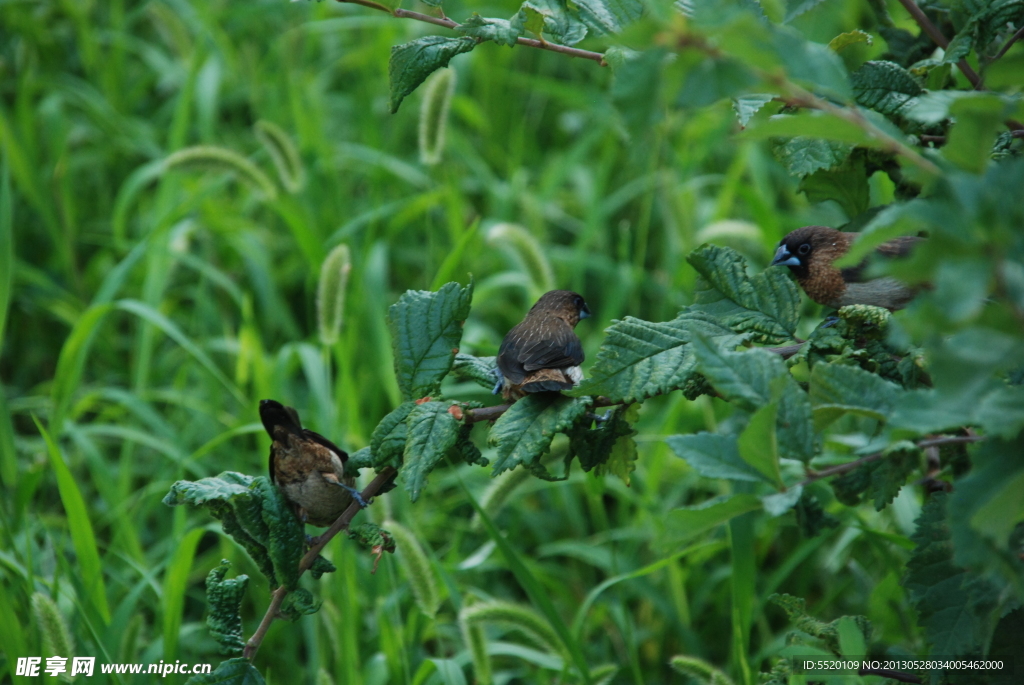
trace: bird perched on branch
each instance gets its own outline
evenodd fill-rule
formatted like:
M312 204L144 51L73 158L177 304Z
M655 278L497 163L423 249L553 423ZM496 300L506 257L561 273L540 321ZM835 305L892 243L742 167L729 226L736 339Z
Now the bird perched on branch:
M892 311L904 308L916 295L916 290L892 277L884 277L864 280L864 275L867 265L867 259L855 266L841 269L833 266L834 262L847 253L859 234L839 231L825 226L807 226L792 231L781 240L771 264L789 267L801 287L812 300L838 309L844 305L864 304L887 308ZM894 239L876 247L875 254L887 258L906 257L923 238L908 236Z
M592 315L581 295L565 290L553 290L544 294L529 311L523 321L510 330L501 344L497 358L497 365L501 376L494 390L495 394L500 391L506 400L520 399L528 393L565 390L574 387L582 378L580 367L585 358L581 342L573 330L578 322Z
M270 477L292 504L299 521L322 527L330 526L350 505L354 497L362 506L367 506L353 486L354 478L344 476L344 465L348 458L347 453L322 435L302 427L297 411L274 400L261 400L259 408L261 420L272 440L269 461Z

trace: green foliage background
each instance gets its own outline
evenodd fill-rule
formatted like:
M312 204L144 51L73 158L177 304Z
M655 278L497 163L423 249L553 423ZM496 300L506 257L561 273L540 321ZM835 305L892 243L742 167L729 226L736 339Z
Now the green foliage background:
M611 683L713 682L720 669L746 685L770 668L793 627L849 654L859 638L843 615L867 616L871 653L969 654L1022 634L1019 522L1024 514L1022 453L1019 381L1024 303L1020 143L996 138L1019 108L1024 41L983 71L988 86L1004 94L934 98L908 116L927 90L969 90L966 80L941 59L917 72L854 70L899 48L906 66L931 54L899 2L765 2L767 17L790 27L768 48L755 17L730 3L682 3L722 10L693 21L655 3L620 37L590 35L579 47L608 52L609 67L544 51L486 42L450 61L456 78L440 164L423 164L417 147L424 87L397 106L387 81L391 48L444 30L350 5L112 0L106 3L8 3L0 6L0 480L0 681L13 680L15 658L55 649L105 662L220 661L206 622L205 580L224 558L251 579L241 603L242 637L251 635L272 591L254 562L204 514L161 504L172 483L229 471L265 473L267 442L255 410L262 397L296 406L307 424L353 452L368 445L379 421L411 396L396 376L387 310L404 292L475 280L460 351L488 357L539 294L556 287L583 292L595 316L578 327L592 369L613 319L624 340L652 321L667 335L682 307L695 303L770 344L786 337L740 305L723 313L706 250L686 258L703 243L732 247L759 273L782 234L804 224L869 226L875 239L927 229L932 239L904 275L935 285L891 325L903 344L919 346L941 391L936 398L898 369L851 370L871 362L819 331L791 382L811 383L819 468L885 449L887 473L859 473L863 481L811 485L816 499L776 517L761 512L753 481L801 477L801 464L784 461L785 472L749 471L760 439L788 409L778 397L730 395L728 373L758 356L716 348L697 334L689 357L727 400L674 393L645 401L636 424L636 471L581 472L557 483L465 465L433 471L415 503L398 489L361 514L394 531L400 550L372 575L373 558L347 540L324 550L338 572L301 583L323 602L320 612L272 628L256 662L267 679L351 683L559 682L584 677L566 665L583 661ZM920 159L813 107L789 116L767 97L784 73L800 93L873 108L871 125L888 135L949 135L945 149ZM1003 2L995 19L981 3L962 2L938 15L955 48L980 69L998 46L1020 3ZM959 481L952 497L924 498L917 453L900 440L972 422L1003 441L942 455L942 478ZM515 3L445 5L454 18L520 16ZM449 399L494 401L480 384L447 378L442 390ZM942 581L958 603L962 642L933 600ZM610 374L594 380L633 399L655 394ZM768 602L776 591L805 599L810 618ZM809 337L821 311L804 300L797 336ZM691 455L737 450L730 471ZM572 446L558 435L546 465L556 464ZM323 263L339 244L330 265L348 276L321 278ZM708 36L721 52L709 58L693 36ZM935 199L879 207L912 198L921 183ZM573 27L544 24L546 34L565 38ZM847 46L832 54L824 45L843 33ZM437 134L438 109L427 107L428 128ZM855 366L830 371L840 353ZM490 652L490 675L474 656ZM538 29L536 8L520 19Z

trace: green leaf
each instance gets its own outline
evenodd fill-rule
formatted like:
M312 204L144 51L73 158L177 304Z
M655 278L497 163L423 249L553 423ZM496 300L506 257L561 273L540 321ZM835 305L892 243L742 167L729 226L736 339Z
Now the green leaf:
M250 555L273 586L280 584L290 589L295 588L299 577L298 564L305 551L305 540L301 524L282 493L265 476L253 477L234 472L224 472L219 475L194 482L180 481L175 482L162 502L168 506L186 505L206 507L214 517L221 521L225 532L237 541Z
M908 441L900 441L884 449L882 460L872 467L869 494L873 497L876 510L880 511L891 503L905 483L908 477L916 470L920 468L921 450L915 443Z
M758 342L773 343L791 339L799 319L800 298L798 289L784 269L769 269L752 277L748 276L746 260L733 249L709 245L704 245L687 256L687 260L701 276L695 287L694 304L689 309L706 312L739 333L750 333Z
M840 34L834 38L828 43L828 47L833 51L838 52L851 45L861 43L865 43L870 47L873 43L873 37L869 34L859 29L854 30Z
M672 321L656 323L630 317L614 322L606 331L606 336L588 378L568 393L574 396L603 395L617 402L633 402L678 389L695 391L702 385L690 344L696 332L715 340L726 339L736 345L740 339L708 315L699 312L685 311Z
M431 73L440 68L446 67L451 59L456 55L471 51L477 44L476 40L470 37L450 38L439 36L426 36L392 48L389 64L390 94L390 112L397 112L404 98L414 91Z
M295 588L286 595L279 610L279 615L286 620L294 622L305 616L317 613L320 609L322 605L322 600L316 600L310 591L304 588Z
M250 660L240 657L221 662L210 674L194 675L186 681L184 685L265 685L265 681L260 673L252 664Z
M820 431L847 412L865 416L881 421L887 421L901 395L900 387L858 367L839 364L816 363L812 370L810 384L810 396L813 407L815 427Z
M528 31L540 37L545 34L551 37L555 42L571 46L583 39L587 33L587 26L569 12L566 5L558 0L529 0L523 2L518 12L511 18L510 22L513 29L524 33Z
M573 398L556 393L535 393L527 396L515 403L497 419L489 434L488 443L497 448L497 455L493 467L493 476L521 464L531 467L538 465L542 455L547 452L556 433L567 431L587 410L592 402L589 397Z
M783 164L792 175L802 177L812 174L816 171L834 169L845 162L854 148L848 144L804 136L797 136L790 138L773 138L770 142L771 151L777 160Z
M10 181L10 171L6 157L0 165L0 340L4 340L4 333L11 299L14 270L14 262L15 256L13 226L14 219L13 210L13 200Z
M737 440L738 450L742 459L753 467L771 483L780 488L784 487L779 467L779 460L775 426L779 407L774 403L769 403L757 410L751 418L747 426L740 434Z
M682 87L676 99L676 105L680 107L701 108L741 93L757 84L759 80L745 64L728 58L715 58L709 57L688 72Z
M997 132L1001 129L1006 113L1006 106L998 96L992 95L988 97L962 98L954 101L950 108L950 113L957 121L948 134L947 143L942 149L943 156L963 168L976 173L981 173L989 162L992 148Z
M1024 427L1024 386L1007 386L995 390L983 399L978 407L976 417L978 422L988 435L997 435L1007 440L1015 438Z
M241 653L245 646L242 634L241 603L249 580L247 575L241 575L231 579L224 579L232 564L227 560L222 560L220 565L211 570L206 579L206 591L209 614L207 618L207 624L212 636L219 643L223 654Z
M747 494L740 494L727 497L721 495L699 505L670 510L665 518L665 527L672 546L679 546L687 541L732 519L737 516L763 508L761 501L757 496Z
M509 20L493 18L485 18L475 12L468 19L454 29L458 32L482 40L490 40L500 45L513 46L517 44L517 40L522 34L522 29L513 26Z
M930 655L954 657L977 654L983 640L992 627L997 600L997 593L989 581L977 575L968 573L954 563L950 532L946 516L947 495L941 492L930 495L917 521L917 527L912 539L916 545L907 564L907 572L902 582L925 630L925 639L931 646Z
M916 105L916 98L924 92L917 80L911 73L894 62L886 61L867 61L851 75L853 90L857 103L888 116L899 116Z
M378 470L386 466L400 467L404 456L407 433L406 419L417 405L413 402L409 401L400 405L383 418L373 431L370 442L370 447L373 457L373 464Z
M695 434L677 435L666 438L666 442L675 453L704 477L758 482L767 480L759 471L743 459L740 455L736 436L703 432Z
M608 462L617 446L623 438L628 438L636 434L631 423L636 421L639 405L619 405L607 413L605 419L594 428L576 424L568 433L570 441L568 458L577 457L584 471L589 471Z
M776 96L772 94L748 94L736 97L733 101L733 106L741 127L745 127L753 116L766 104Z
M443 599L438 591L435 570L416 536L412 531L393 520L388 520L384 523L394 538L397 557L404 574L410 583L417 606L426 617L433 619L436 615Z
M404 485L412 501L416 501L426 483L427 477L457 440L462 426L448 410L450 403L433 401L417 405L411 410L406 420L407 434L404 450L404 466L402 470Z
M641 17L644 8L641 0L574 0L574 9L579 18L595 35L616 34Z
M489 390L493 389L497 381L496 370L496 357L477 357L459 352L455 357L453 365L452 372L457 379L474 381Z
M694 341L693 345L698 361L698 369L724 398L747 411L753 412L773 401L777 403L776 437L778 441L778 450L781 457L806 461L814 456L814 440L810 425L812 414L810 399L793 378L779 356L758 348L741 352L732 352L724 348L722 344L701 338Z
M630 485L630 473L636 470L636 462L638 458L637 446L633 437L634 431L629 434L622 435L614 442L608 459L602 464L597 467L597 474L610 474L620 478L626 486Z
M394 351L396 373L400 390L408 401L438 394L442 380L451 369L462 336L462 326L469 313L473 287L472 283L463 288L456 283L448 283L438 291L408 291L389 309L388 320Z
M863 128L854 122L827 112L813 111L803 111L797 114L777 114L747 129L741 134L741 138L754 139L762 139L774 137L793 137L800 136L816 138L872 148L885 147L883 141L871 135ZM884 132L900 139L904 137L901 131L882 116L870 110L858 108L858 113L875 127L879 128Z
M815 618L806 612L806 601L802 598L784 594L773 594L767 599L772 603L784 609L793 625L800 631L819 639L823 640L828 648L835 652L839 651L840 635L840 629L843 624L850 621L858 628L864 640L870 640L872 633L871 624L866 617L857 615L851 616L843 616L831 622L826 623Z
M858 154L848 157L842 165L829 169L821 169L804 177L797 190L804 192L810 202L817 203L832 199L842 207L848 218L857 217L868 209L870 201L868 180L863 156Z
M60 449L51 435L34 415L32 418L45 443L50 466L56 478L61 502L65 511L68 527L77 558L77 566L86 595L96 611L106 623L110 622L111 616L107 598L102 566L94 532L87 507L76 480L65 463Z
M1003 616L999 622L993 635L987 657L991 659L1001 660L1008 662L1019 658L1021 644L1024 644L1024 607L1020 607ZM992 672L992 679L988 685L1013 685L1019 679L1019 675L1009 669Z
M788 0L787 4L787 10L783 22L787 24L797 17L809 11L825 0Z
M803 492L803 485L797 484L779 492L761 496L762 505L766 513L774 517L780 516L786 513L792 509L800 502Z
M606 57L612 69L614 77L610 91L611 97L616 109L621 115L630 131L640 134L647 134L655 120L662 112L658 97L661 85L662 73L666 62L667 52L664 48L654 48L642 52L619 50L609 51Z

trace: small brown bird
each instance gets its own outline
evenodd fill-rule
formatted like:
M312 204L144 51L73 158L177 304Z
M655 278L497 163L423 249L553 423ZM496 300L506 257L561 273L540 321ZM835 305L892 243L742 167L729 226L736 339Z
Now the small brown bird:
M841 269L832 266L834 262L847 253L859 234L839 231L825 226L807 226L792 231L781 240L771 265L787 266L794 274L798 283L810 298L816 302L836 308L853 304L864 304L887 308L892 311L904 308L914 297L918 291L894 278L886 277L864 280L868 259L855 266ZM887 258L906 257L923 238L907 236L894 239L876 247L875 254Z
M270 449L269 468L272 479L292 504L299 521L322 527L330 526L350 505L354 497L363 506L367 506L353 486L354 478L344 476L344 465L348 458L347 453L322 435L302 427L296 410L273 400L261 400L259 408L261 421L273 441Z
M581 365L585 358L581 343L574 331L577 322L592 315L581 295L571 291L555 290L544 294L529 311L523 321L510 330L501 344L497 358L497 365L501 375L494 392L500 391L506 400L516 400L528 393L558 391L573 388L582 378Z

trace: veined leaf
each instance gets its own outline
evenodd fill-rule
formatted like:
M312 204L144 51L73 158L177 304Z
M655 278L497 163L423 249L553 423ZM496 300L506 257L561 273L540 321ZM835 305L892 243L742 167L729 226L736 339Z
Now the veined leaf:
M702 432L697 434L675 435L667 438L666 442L675 453L703 476L710 478L724 478L733 480L758 482L767 480L762 474L743 459L740 455L736 436Z
M606 331L607 335L588 378L567 394L575 396L603 395L615 401L632 402L681 388L684 392L698 390L702 383L696 372L696 364L690 344L696 332L715 340L724 339L734 345L741 339L709 316L700 312L685 311L672 321L656 323L630 317L615 322Z
M207 624L213 637L220 645L223 653L239 653L244 649L245 643L242 635L241 602L249 580L247 575L241 575L231 579L225 579L231 565L228 560L222 560L221 564L210 571L206 580L206 591L209 610Z
M389 309L388 320L394 351L396 373L400 389L407 401L438 394L442 380L451 369L462 336L462 326L469 313L473 287L472 282L464 288L455 283L448 283L437 291L408 291Z
M493 476L521 464L531 466L538 465L541 457L549 448L555 434L567 430L586 412L592 401L589 397L573 398L556 393L539 393L529 395L513 404L510 409L500 416L491 429L488 443L498 449L493 468Z
M462 425L448 410L450 403L433 401L417 405L411 410L406 420L407 438L405 443L402 473L405 488L413 502L417 500L429 474L458 439Z
M388 465L396 467L401 466L404 455L407 433L406 419L417 405L412 401L402 403L380 421L372 434L369 447L373 456L372 463L378 470Z
M478 357L458 352L455 357L452 369L454 376L461 380L472 380L491 391L497 382L496 369L496 357Z
M810 394L816 428L823 429L840 417L844 413L849 412L885 421L893 411L901 392L898 386L858 367L839 364L818 363L813 366L810 384Z
M492 41L500 45L515 46L518 38L522 35L522 30L518 27L513 26L509 20L494 18L486 18L474 12L468 19L454 29L459 33L479 39Z
M390 94L390 112L397 112L404 98L410 94L433 72L448 65L449 61L456 55L471 51L477 44L475 39L469 37L453 38L438 36L426 36L392 48L389 64Z
M777 404L769 403L757 410L746 427L739 435L737 441L739 454L744 461L755 469L774 485L779 488L783 487L779 464L778 448L775 427L778 410Z
M832 200L842 207L848 218L857 217L867 210L870 202L868 181L865 169L865 160L861 154L849 156L841 166L829 169L821 169L803 178L798 189L804 192L810 202L815 203Z
M783 269L769 269L752 277L748 275L746 260L733 249L705 244L690 254L686 259L701 275L696 286L695 303L690 309L705 312L715 317L738 333L749 333L760 342L773 343L791 339L798 323L800 299L797 287Z
M628 25L640 18L643 12L643 3L638 0L574 0L575 10L580 20L596 35L612 34L619 33Z
M850 76L857 103L888 116L899 115L915 106L917 97L925 91L912 74L894 62L886 61L867 61Z
M851 154L853 146L847 143L832 141L820 138L804 136L796 136L788 138L774 138L770 140L770 148L773 154L787 169L794 176L805 177L816 172L835 168L842 164Z

